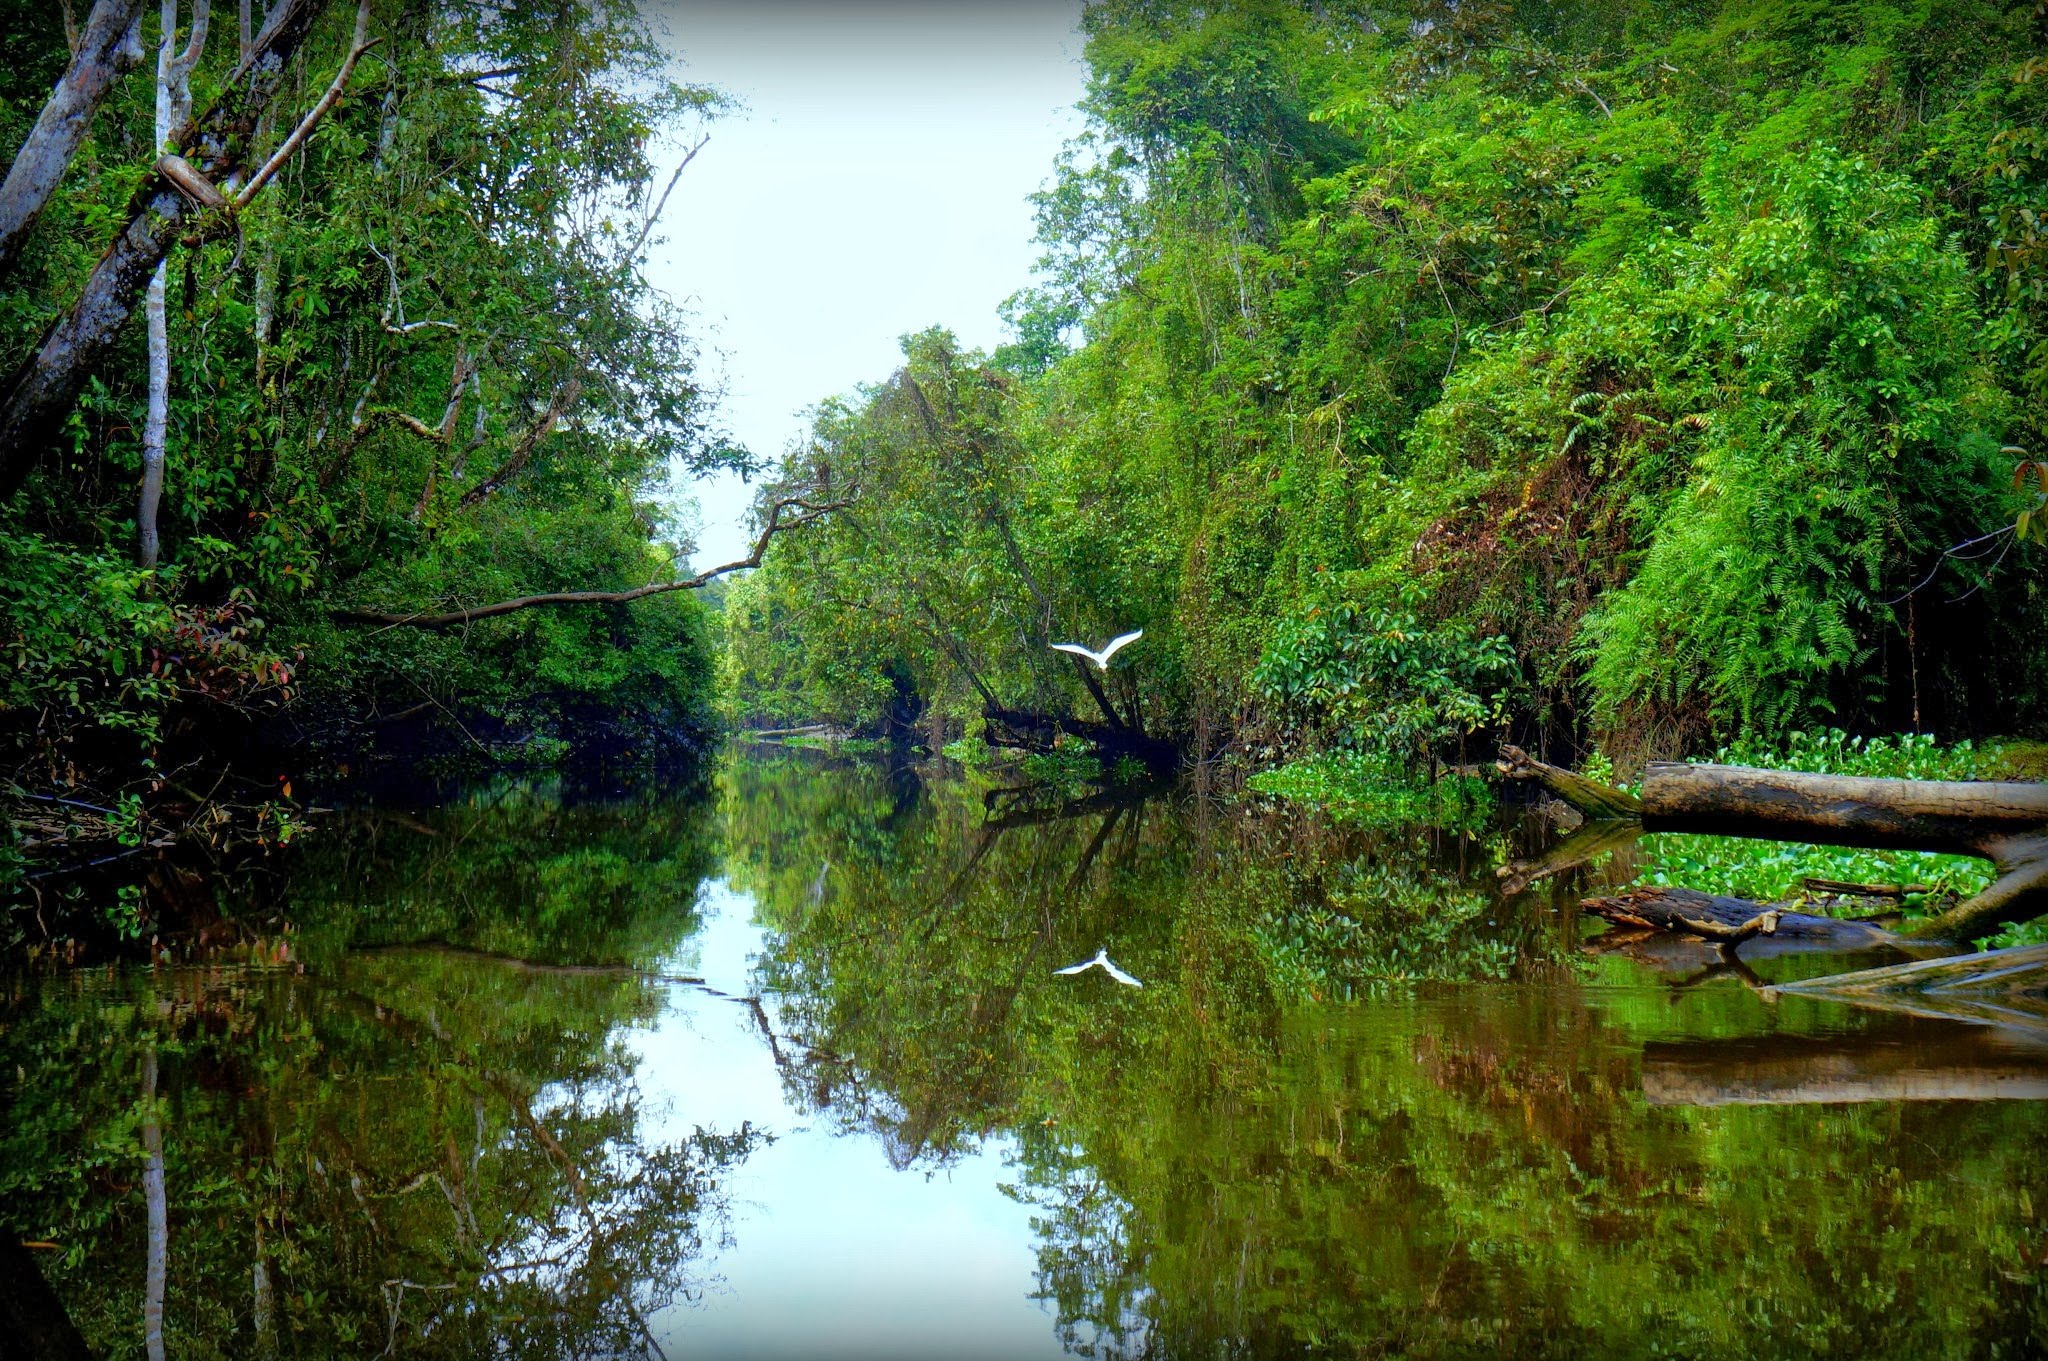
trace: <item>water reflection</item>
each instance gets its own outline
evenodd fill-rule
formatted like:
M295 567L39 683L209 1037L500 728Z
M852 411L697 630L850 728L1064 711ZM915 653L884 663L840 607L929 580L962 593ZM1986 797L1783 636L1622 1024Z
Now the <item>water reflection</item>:
M1137 1356L1396 1355L2034 1355L2048 1332L2048 1103L2048 1072L2042 1046L2005 1030L1846 1008L1722 973L1680 987L1624 953L1586 954L1567 902L1494 892L1492 867L1532 849L1504 830L1343 829L1171 795L1135 803L1005 795L880 767L750 758L724 772L716 795L581 804L510 786L437 808L377 807L318 836L268 887L216 883L215 910L166 949L190 965L19 975L0 1014L0 1077L12 1119L0 1147L0 1202L80 1328L107 1355L143 1354L152 1257L162 1256L168 1354L520 1354ZM1102 948L1147 985L1051 971ZM152 1253L150 1169L160 1143L165 1234Z

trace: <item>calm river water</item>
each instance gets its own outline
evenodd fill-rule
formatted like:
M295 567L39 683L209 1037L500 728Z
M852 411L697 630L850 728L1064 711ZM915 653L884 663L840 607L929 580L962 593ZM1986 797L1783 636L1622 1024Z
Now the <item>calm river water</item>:
M521 782L338 812L262 873L203 878L162 869L146 890L194 925L159 944L162 959L17 968L0 987L0 1210L87 1339L106 1356L143 1356L155 1300L167 1356L711 1357L2040 1356L2048 1341L2048 1044L2035 1031L1866 1011L1772 993L1762 983L1814 962L1764 959L1752 971L1592 948L1563 886L1501 898L1492 867L1535 844L1529 828L1353 829L1171 793L1122 808L800 755L736 756L703 788L594 797ZM1144 986L1053 971L1104 950Z

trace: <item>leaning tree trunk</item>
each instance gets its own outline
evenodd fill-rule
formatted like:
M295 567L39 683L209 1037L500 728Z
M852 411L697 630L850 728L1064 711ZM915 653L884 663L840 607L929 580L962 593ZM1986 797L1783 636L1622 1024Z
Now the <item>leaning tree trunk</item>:
M189 189L221 199L218 188L250 171L251 137L256 119L280 89L287 66L330 0L280 0L247 58L239 65L205 114L186 124L173 139L191 165L175 156L161 159L130 200L127 222L89 276L73 309L50 327L34 354L14 374L0 403L0 499L12 494L62 426L86 380L116 340L160 262L209 209L205 202L186 197Z
M17 259L32 227L55 190L89 130L97 109L112 86L142 58L139 29L142 0L98 0L91 12L71 62L14 159L0 190L0 277L4 277Z

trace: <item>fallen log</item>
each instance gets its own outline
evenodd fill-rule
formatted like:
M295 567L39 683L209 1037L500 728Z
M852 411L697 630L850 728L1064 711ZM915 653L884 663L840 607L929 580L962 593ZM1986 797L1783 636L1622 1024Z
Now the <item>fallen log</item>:
M2048 911L2048 784L2015 782L1922 781L1836 776L1713 765L1656 763L1646 771L1641 802L1645 829L1890 849L1907 849L1977 856L1992 861L1999 876L1985 891L1905 930L1916 938L1972 940Z
M1869 923L1811 915L1732 897L1707 894L1684 888L1644 887L1616 895L1586 899L1582 904L1583 910L1619 926L1650 929L1696 936L1730 947L1759 934L1812 943L1816 949L1853 950L1896 944L1900 936Z
M1590 821L1634 820L1641 816L1642 808L1638 799L1626 791L1591 780L1574 772L1536 760L1518 747L1508 745L1502 747L1502 757L1495 767L1505 778L1535 782L1582 813Z
M1931 781L1842 776L1705 764L1653 763L1646 772L1640 799L1532 758L1511 745L1504 747L1499 769L1510 778L1534 780L1594 820L1639 816L1645 830L1971 855L1993 862L1998 877L1982 892L1905 928L1902 935L1917 939L1971 941L2048 912L2048 783L2007 781ZM1766 904L1745 904L1744 921L1768 909Z
M2048 784L2021 782L1926 781L1841 776L1706 764L1652 763L1645 773L1640 804L1646 829L1784 840L1806 840L1846 846L1943 851L1995 858L1994 851L2008 840L2048 837Z

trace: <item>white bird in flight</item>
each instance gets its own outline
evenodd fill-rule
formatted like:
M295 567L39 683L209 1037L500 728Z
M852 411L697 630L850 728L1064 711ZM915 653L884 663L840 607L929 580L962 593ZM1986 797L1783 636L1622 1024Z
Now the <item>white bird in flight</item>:
M1099 949L1097 955L1088 961L1053 971L1061 975L1074 975L1099 966L1118 982L1134 987L1143 987L1142 983L1134 977L1125 972L1108 959L1106 949Z
M1123 647L1142 637L1143 629L1122 634L1114 638L1099 652L1076 643L1057 643L1049 645L1054 649L1076 654L1094 662L1099 669L1107 670L1110 658Z

